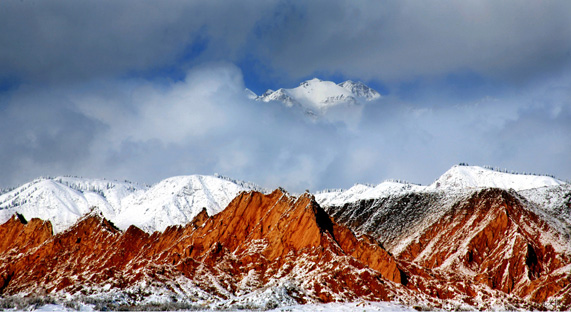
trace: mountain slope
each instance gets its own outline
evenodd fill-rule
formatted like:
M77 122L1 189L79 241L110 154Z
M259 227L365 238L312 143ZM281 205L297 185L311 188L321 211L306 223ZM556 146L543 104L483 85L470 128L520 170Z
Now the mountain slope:
M364 200L337 207L327 207L326 211L338 222L347 226L358 233L371 235L385 246L389 252L395 256L407 276L409 283L421 291L435 294L439 297L463 301L471 305L482 306L490 298L526 307L552 299L569 306L571 295L571 242L568 231L546 215L537 214L527 200L513 191L490 188L485 188L457 195L450 199L447 193L415 192L376 199Z
M386 181L375 186L358 184L347 190L330 190L316 193L316 199L322 206L341 206L348 203L371 199L377 199L409 193L430 193L445 192L451 196L455 196L474 189L490 188L513 189L522 193L530 200L536 201L540 206L549 205L548 201L553 201L556 205L555 198L568 193L564 190L570 188L569 184L549 176L505 173L477 166L464 166L457 165L448 170L433 183L427 186L423 186L415 184L390 181Z
M38 218L51 221L54 231L61 232L76 222L81 216L86 214L94 207L98 207L103 213L111 218L115 216L120 210L122 200L129 195L145 189L145 187L129 182L121 182L98 179L89 179L66 177L57 177L55 178L41 178L25 184L9 192L0 195L0 222L4 222L10 218L16 213L22 214L27 218Z
M263 190L252 184L242 183L219 177L211 176L193 175L168 178L158 183L146 191L126 197L122 201L121 211L115 217L110 219L121 229L126 229L131 225L135 225L147 232L162 231L172 225L183 225L189 222L204 208L209 215L216 214L223 210L239 192L255 189Z
M40 179L0 196L7 208L0 210L0 215L17 212L22 207L33 213L57 217L54 221L62 227L53 234L52 223L21 214L9 215L0 229L0 290L1 295L50 295L73 300L86 300L118 309L106 301L124 304L150 304L154 302L179 302L187 308L264 308L297 303L366 300L394 300L421 308L463 309L469 306L481 309L510 309L514 308L559 310L571 308L571 185L550 177L508 174L478 167L455 166L429 186L386 181L376 186L356 185L350 189L292 196L279 189L267 195L246 190L257 186L220 177L186 176L169 178L149 188L77 178ZM76 216L74 223L63 227L58 216ZM34 207L33 202L53 204L56 209L45 206ZM86 206L101 201L103 209ZM87 210L81 217L78 207Z
M571 307L571 256L568 238L527 208L516 193L498 189L475 190L446 208L437 218L429 217L437 210L429 209L420 218L415 211L399 204L407 204L421 212L424 205L439 204L440 197L414 197L410 194L401 195L387 207L392 211L379 224L384 230L376 233L376 227L358 229L372 235L357 235L347 227L336 223L334 219L356 229L363 220L358 217L345 220L339 212L330 218L308 193L295 198L279 190L267 195L256 192L241 193L222 212L209 217L204 209L186 226L172 226L161 232L147 233L133 226L122 232L95 210L64 232L52 236L48 223L36 219L26 223L22 217L13 217L0 227L0 233L11 237L15 243L1 245L0 253L0 284L3 295L52 293L73 300L102 298L126 304L145 304L155 300L185 302L194 307L234 308L239 307L264 308L297 303L364 300L397 300L401 303L455 309L467 305L488 309L498 304L503 307L514 306L529 309L563 309ZM425 220L392 230L395 244L385 237L396 220L402 224L406 216L412 220ZM359 208L329 208L350 213L376 210L366 206ZM379 214L373 213L373 220L378 220ZM387 251L379 241L386 241ZM412 231L401 231L410 225Z
M513 174L501 172L476 166L454 166L427 188L428 190L445 189L489 188L490 187L505 189L513 189L517 191L536 188L561 185L565 184L564 182L548 176L520 174Z

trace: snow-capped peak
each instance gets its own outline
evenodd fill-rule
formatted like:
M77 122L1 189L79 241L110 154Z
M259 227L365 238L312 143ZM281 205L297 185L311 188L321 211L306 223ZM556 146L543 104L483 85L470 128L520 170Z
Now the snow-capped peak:
M361 82L346 81L339 84L329 81L325 81L315 78L302 82L297 88L287 89L281 88L276 91L270 89L255 99L260 101L267 102L277 101L289 107L298 106L311 116L321 116L338 107L356 107L366 102L380 98L380 94L376 91L370 88Z
M218 176L191 175L189 176L180 176L168 178L158 183L145 192L125 198L122 203L123 209L114 221L119 228L125 229L133 224L148 232L157 231L162 231L171 225L185 224L191 221L204 207L209 215L217 214L225 208L240 192L259 188L251 184L238 182Z
M566 183L548 176L521 174L517 174L502 172L477 166L470 166L456 165L446 172L432 184L426 188L429 190L448 189L482 188L491 187L495 187L505 189L513 189L518 191L543 187L561 185Z

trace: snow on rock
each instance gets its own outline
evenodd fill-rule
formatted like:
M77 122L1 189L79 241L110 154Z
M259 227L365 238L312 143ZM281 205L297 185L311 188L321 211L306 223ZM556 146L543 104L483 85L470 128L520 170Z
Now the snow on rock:
M162 230L171 225L185 224L190 221L205 207L209 215L218 214L239 192L251 190L267 191L255 185L218 176L191 175L168 178L151 187L141 185L127 181L121 182L102 179L89 179L73 177L40 178L0 195L0 223L5 222L16 213L22 214L26 219L37 218L52 221L54 233L59 233L75 223L79 218L97 207L105 217L113 222L120 228L125 230L131 225L135 225L148 232ZM341 206L347 203L354 203L362 200L383 198L411 193L446 192L450 198L472 189L492 187L517 190L529 201L567 225L571 224L567 203L571 200L571 185L548 176L519 175L500 172L475 166L454 166L429 186L421 186L412 184L387 181L375 186L358 184L347 190L328 191L318 192L315 196L318 203L324 207ZM347 82L339 85L314 79L301 85L299 92L314 87L317 91L332 84L339 88L350 88Z
M322 312L342 312L361 311L366 312L373 311L398 312L417 311L417 309L392 302L381 302L360 301L356 302L347 302L321 303L299 305L287 306L268 311L272 312L284 311L293 312L303 312L307 311Z
M506 173L484 168L477 166L458 166L453 167L445 173L426 189L428 190L451 190L475 188L489 188L491 187L505 189L513 189L517 191L550 186L555 186L564 184L566 183L551 177L545 176Z
M382 96L378 92L372 89L361 82L354 82L350 80L338 84L338 86L350 91L354 96L366 99L368 101L374 100L379 98Z
M265 311L272 312L279 312L283 311L294 312L321 312L349 312L356 311L371 312L375 311L382 312L414 312L418 310L397 303L387 302L381 302L359 301L357 302L316 303L288 305ZM76 309L70 308L60 304L50 304L34 308L35 311L77 311ZM97 311L93 305L79 304L79 311ZM244 311L241 305L240 308L230 309L222 309L225 311ZM204 308L209 308L208 304L204 302ZM199 302L193 310L198 309L200 302ZM217 310L216 306L212 305L214 310ZM238 298L237 302L241 302Z
M325 207L338 206L363 200L384 198L390 196L396 196L411 192L422 193L445 192L454 199L473 189L490 188L513 189L519 192L525 197L541 206L551 207L552 210L563 205L571 190L571 186L563 181L547 176L530 175L505 173L477 166L463 166L457 165L448 170L433 183L427 186L389 181L373 186L358 184L346 190L328 190L317 192L315 196L319 204Z

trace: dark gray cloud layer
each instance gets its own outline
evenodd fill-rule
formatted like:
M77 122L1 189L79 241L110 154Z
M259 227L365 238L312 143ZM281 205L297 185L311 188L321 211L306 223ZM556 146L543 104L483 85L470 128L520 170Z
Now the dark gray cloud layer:
M565 1L460 1L435 1L419 3L415 1L236 1L5 1L0 8L0 19L4 30L0 36L0 72L19 77L23 80L85 78L161 69L171 66L190 66L203 61L222 61L239 62L251 57L263 66L259 74L279 75L278 80L297 83L300 77L312 75L317 72L336 73L368 80L375 79L392 82L425 76L446 75L452 72L469 71L500 80L518 81L557 71L571 62L571 43L569 39L571 2Z
M0 186L9 186L43 175L70 174L137 180L151 183L172 175L216 172L274 187L280 185L295 191L333 187L347 187L356 182L379 182L387 178L399 178L427 184L456 162L465 162L554 174L565 179L571 178L571 45L571 2L565 1L433 1L368 1L352 2L330 1L184 1L5 1L0 6L0 102ZM271 85L289 87L312 75L366 80L385 89L386 97L365 107L360 121L353 125L308 120L292 109L247 100L242 89Z

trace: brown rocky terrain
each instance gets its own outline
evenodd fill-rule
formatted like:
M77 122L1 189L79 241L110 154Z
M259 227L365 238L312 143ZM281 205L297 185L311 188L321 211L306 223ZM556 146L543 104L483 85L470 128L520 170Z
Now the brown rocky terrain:
M328 208L331 218L308 193L295 198L279 189L267 195L257 192L241 193L220 213L210 217L203 211L185 226L172 226L162 232L146 233L134 226L122 232L95 210L64 232L52 236L51 224L34 218L27 223L24 216L15 216L0 227L0 292L3 296L18 294L70 294L74 296L91 296L100 294L121 295L124 302L137 303L152 295L148 289L163 289L175 300L233 302L239 300L256 300L253 294L281 302L292 303L368 300L398 301L408 304L428 304L436 307L453 308L463 304L486 308L492 300L526 308L549 309L567 309L571 307L571 255L567 252L570 242L544 218L527 208L517 194L497 189L480 190L459 200L439 214L434 213L439 198L412 195L393 200L387 215L380 209L391 201L367 202ZM359 213L358 217L347 217Z

